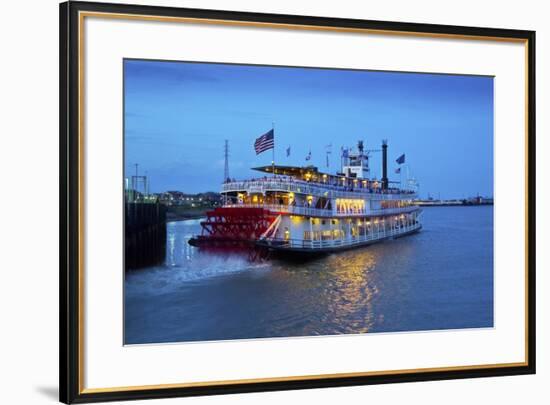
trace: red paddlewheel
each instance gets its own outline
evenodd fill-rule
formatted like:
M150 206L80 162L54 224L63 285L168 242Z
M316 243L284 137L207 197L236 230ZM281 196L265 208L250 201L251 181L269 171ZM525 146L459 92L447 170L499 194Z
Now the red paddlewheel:
M200 223L203 229L202 236L210 239L239 240L256 240L263 234L275 219L277 215L269 211L262 208L237 208L222 207L206 212L207 220Z

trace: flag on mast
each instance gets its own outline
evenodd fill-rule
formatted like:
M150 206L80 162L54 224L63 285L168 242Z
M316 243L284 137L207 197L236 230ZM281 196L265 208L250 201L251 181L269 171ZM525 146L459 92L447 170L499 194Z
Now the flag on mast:
M289 145L288 148L286 150L286 156L289 157L291 152L291 148Z
M405 154L403 154L398 158L397 157L396 161L398 164L402 164L405 163Z
M256 139L254 145L255 151L257 155L265 151L270 149L274 149L274 129L271 129L266 133Z
M311 158L311 150L309 150L309 152L305 159L307 161L309 161Z

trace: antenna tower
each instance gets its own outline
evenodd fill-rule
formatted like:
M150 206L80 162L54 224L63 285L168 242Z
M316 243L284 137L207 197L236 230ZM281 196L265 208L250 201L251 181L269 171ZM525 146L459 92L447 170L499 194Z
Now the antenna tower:
M224 184L230 182L229 173L229 143L227 139L224 142L224 177L223 182ZM227 203L227 193L223 193L223 202L225 206Z
M224 180L223 182L225 183L229 181L229 145L228 140L225 140L224 147L224 157L225 161L224 168Z

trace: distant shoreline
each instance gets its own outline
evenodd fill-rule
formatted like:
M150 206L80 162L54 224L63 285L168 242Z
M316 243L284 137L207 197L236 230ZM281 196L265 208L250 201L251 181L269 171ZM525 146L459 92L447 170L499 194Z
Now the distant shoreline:
M207 217L204 215L198 215L196 216L181 217L177 217L167 218L166 221L167 223L172 222L188 221L201 219Z
M167 206L167 210L166 219L167 222L172 222L186 220L194 220L206 217L206 212L215 208L213 207L197 207L181 206L175 205L177 206Z
M166 223L175 222L196 220L206 218L206 209L204 212L200 211L198 212L179 215L173 215L166 218ZM419 206L423 208L438 207L471 207L492 206L495 204L491 203L474 204L454 203L433 203L431 204L419 204Z
M433 203L417 203L417 205L423 208L428 207L473 207L488 206L492 206L495 204L491 203L480 203L482 204L465 203L459 202L455 203L435 202Z

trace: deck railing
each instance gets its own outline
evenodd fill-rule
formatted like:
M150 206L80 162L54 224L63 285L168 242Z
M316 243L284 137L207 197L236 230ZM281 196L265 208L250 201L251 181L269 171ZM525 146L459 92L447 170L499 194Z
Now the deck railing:
M222 192L236 192L241 191L263 193L267 191L276 191L291 192L337 198L355 198L363 196L368 196L372 199L393 199L414 198L417 192L410 190L405 190L392 188L387 190L383 190L379 188L370 188L338 186L332 184L314 183L296 179L282 178L271 178L230 182L222 184Z
M255 204L244 203L240 204L227 204L223 207L238 208L261 208L270 210L279 213L287 213L293 215L297 215L315 217L361 217L372 216L395 215L409 213L418 210L419 206L410 206L397 208L393 208L373 210L360 210L352 212L333 212L332 210L298 206L273 204Z
M290 239L286 240L280 239L267 239L270 243L275 244L280 247L291 248L316 249L321 249L353 246L363 244L368 242L397 236L405 234L421 228L421 224L417 222L410 225L388 229L381 229L378 231L356 236L352 236L342 239L313 240L297 239Z
M334 216L331 210L321 209L309 207L304 207L288 205L270 204L250 204L245 203L241 204L227 204L223 207L238 208L261 208L280 213L286 213L298 215L318 217L330 217Z

